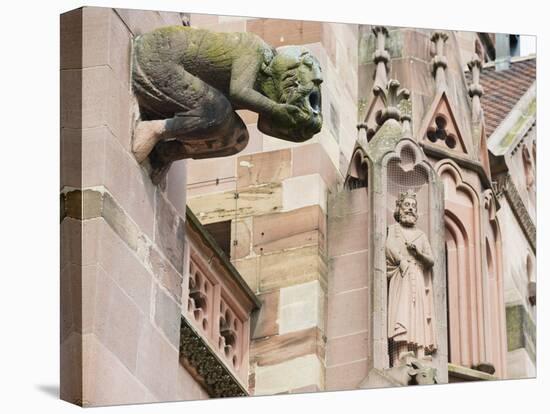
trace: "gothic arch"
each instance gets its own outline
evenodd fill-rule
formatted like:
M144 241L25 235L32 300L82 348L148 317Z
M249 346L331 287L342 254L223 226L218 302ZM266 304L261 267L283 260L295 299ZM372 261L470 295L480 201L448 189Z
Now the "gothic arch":
M474 188L464 180L459 167L452 160L444 160L436 165L436 169L444 184L444 208L446 240L447 264L449 329L450 333L450 362L460 365L474 368L487 361L487 329L485 320L484 285L481 257L480 200Z
M362 148L358 147L353 153L346 177L344 187L350 190L360 188L368 188L368 182L369 160L367 155Z

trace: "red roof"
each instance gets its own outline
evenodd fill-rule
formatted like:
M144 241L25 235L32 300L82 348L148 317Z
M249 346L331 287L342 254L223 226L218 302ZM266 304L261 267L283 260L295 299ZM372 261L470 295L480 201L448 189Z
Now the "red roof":
M496 71L494 67L484 68L481 73L480 78L480 83L484 90L484 94L481 99L481 102L484 113L486 128L486 134L488 138L506 117L520 99L527 91L536 79L536 57L511 62L510 68L506 70Z

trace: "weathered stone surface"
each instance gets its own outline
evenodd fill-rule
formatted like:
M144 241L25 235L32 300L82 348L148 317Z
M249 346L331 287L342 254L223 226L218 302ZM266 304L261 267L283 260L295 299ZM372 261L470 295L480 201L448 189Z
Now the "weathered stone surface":
M258 254L311 245L315 245L319 246L320 253L325 251L326 220L323 210L318 206L311 206L287 212L270 214L258 216L253 218L253 245L254 251Z
M253 292L259 292L259 275L260 257L250 257L252 258L247 258L233 261L232 263L246 282L247 284Z
M285 45L315 43L321 40L322 22L314 22L293 20L271 19L255 19L247 22L247 31L257 34L268 43L277 47Z
M312 354L292 359L275 365L261 366L257 366L255 370L255 395L271 395L284 392L302 387L315 385L320 389L324 389L323 364L315 354Z
M537 372L536 365L531 358L531 357L525 348L519 348L507 353L507 378L533 378L537 376Z
M295 358L312 354L317 355L320 359L324 359L324 350L325 350L322 331L317 328L311 328L303 330L259 339L252 342L251 347L251 354L253 357L251 363L259 366L276 365Z
M253 224L253 220L250 216L246 218L237 220L232 220L231 225L232 242L231 247L231 257L233 260L243 258L249 255L251 251L251 243Z
M64 206L66 215L72 218L83 220L100 217L102 213L103 205L103 195L101 192L93 190L86 190L82 191L76 190L78 191L70 191L65 194L65 199Z
M83 130L80 138L78 133L67 130L63 133L63 149L66 153L64 159L72 157L81 148L82 152L81 163L78 157L62 170L62 179L64 184L79 188L105 186L124 210L140 228L142 232L146 234L152 239L154 215L154 188L145 175L143 171L135 161L117 141L109 129L104 126Z
M60 50L60 69L76 69L81 68L82 62L82 13L83 9L77 9L61 14L60 19L60 39L61 43Z
M286 287L280 289L279 304L279 333L284 334L290 332L298 331L312 327L316 327L323 331L325 330L324 324L325 312L325 294L321 286L320 281L315 280L310 282Z
M292 176L294 177L315 174L319 174L325 182L329 188L333 188L341 180L338 171L330 159L323 146L319 143L313 143L311 144L305 145L292 148Z
M88 243L90 249L86 249L89 259L83 262L82 251L83 253L83 234L87 234L82 228L83 224L82 221L68 217L65 217L61 223L60 239L61 243L60 248L60 264L61 268L70 263L79 264L88 264L96 262L96 249L92 248L97 244L97 239L93 239L94 244ZM89 223L88 229L92 234L97 228L93 225L96 223ZM90 242L92 238L88 237L86 241Z
M62 268L60 276L60 333L61 341L65 340L72 332L82 332L82 303L83 299L82 290L82 277L83 269L80 265L68 264Z
M102 181L89 185L104 185L116 200L120 206L149 238L153 239L154 216L155 200L155 188L148 179L144 170L139 166L135 160L112 136L108 134L104 136L105 148L103 157L97 155L98 168L104 161L105 171ZM97 157L95 154L89 156Z
M108 272L109 276L141 310L145 315L149 314L152 278L145 268L143 264L136 255L129 247L107 223L103 222L101 232L101 237L99 241L99 255L98 260L99 264L105 272Z
M367 375L367 360L362 360L343 365L327 367L326 372L326 390L330 391L352 389L358 389L361 382Z
M163 287L168 290L174 300L181 303L182 295L182 285L183 277L163 255L161 255L157 249L153 247L150 247L149 254L149 262L153 273Z
M249 186L279 182L286 178L290 177L291 167L291 151L287 150L264 152L256 154L243 156L237 158L237 174L238 178L237 185L238 190Z
M177 379L179 363L179 353L153 326L148 323L143 326L141 335L138 339L139 348L135 373L136 378L140 381L154 394L157 399L167 401L174 400L176 393Z
M507 348L509 352L521 348L525 348L532 360L535 360L536 330L535 323L523 305L519 304L506 306L506 312Z
M82 388L83 375L82 334L73 332L60 342L60 393L59 398L74 404L83 405L83 386Z
M162 194L157 193L157 203L155 225L155 242L169 260L176 270L180 271L183 267L184 239L184 223L170 203L166 201Z
M260 276L259 291L265 292L287 286L295 285L315 280L319 280L323 286L326 286L327 265L319 254L317 246L311 246L275 253L260 256L259 260Z
M329 256L333 257L368 249L368 244L369 230L368 226L369 220L367 213L360 213L339 217L334 217L329 221L328 226L329 242L328 240ZM353 237L348 236L353 233Z
M154 315L155 324L158 326L175 349L178 349L179 344L181 312L181 309L177 302L168 295L160 288L157 286L155 290L155 317Z
M120 206L108 193L104 193L103 202L103 209L102 213L103 217L109 224L113 230L132 250L137 251L140 237L141 231Z
M135 372L140 335L147 318L135 303L128 297L104 271L100 268L97 274L96 299L94 322L94 333L102 344L112 352L130 372Z
M122 144L124 148L128 148L130 137L130 92L127 86L122 85L117 78L113 70L108 66L98 66L81 70L81 74L74 73L74 77L81 76L82 82L81 106L82 110L80 119L74 114L75 108L70 109L71 119L75 120L66 126L74 128L92 128L106 125ZM78 103L70 101L70 104L76 104L78 109Z
M329 198L329 217L341 217L348 215L368 212L368 201L367 190L365 187L347 191L342 191Z
M283 181L282 188L282 202L284 211L293 210L308 206L319 205L323 211L327 212L327 188L325 183L319 174L311 174L311 175L288 178Z
M180 364L178 367L177 375L176 398L179 400L198 400L207 399L208 395L205 391L197 382L191 375L187 369L186 369Z
M95 67L104 65L112 68L116 77L122 85L129 89L129 82L130 68L129 63L131 35L126 27L114 10L109 8L91 7L82 8L83 32L82 36L83 42L82 67L87 68Z
M254 216L282 210L282 189L281 184L269 184L256 187L252 187L239 191L237 199L234 192L230 192L206 195L189 199L188 204L195 213L202 224L207 224L220 221L234 219L240 217Z
M358 333L340 337L333 339L329 338L327 344L327 367L345 364L362 360L366 360L367 356L368 339L367 332L365 331Z
M114 10L120 18L129 29L134 36L140 35L170 24L163 18L162 12L157 11L139 10L117 8Z
M82 162L83 140L83 132L79 129L74 129L62 128L61 131L60 154L60 189L66 186L77 188L82 188L83 168Z
M368 279L368 251L364 250L332 258L330 264L329 290L331 294L337 294L356 289L367 287Z
M187 161L188 168L187 169L187 179L188 185L194 187L211 182L217 182L220 184L236 177L236 161L235 157L221 157L219 158L215 158L200 160L193 160L191 159ZM210 191L213 192L220 192L218 191Z
M219 21L220 16L211 14L200 14L192 13L190 18L190 22L192 26L197 27L203 27L207 25L210 25L217 24Z
M363 288L335 295L328 305L328 326L327 337L334 338L355 333L361 332L366 330L368 325L367 314L367 288Z
M60 125L63 130L65 128L78 129L82 128L83 114L83 74L81 69L67 69L60 72Z
M279 307L279 291L274 291L258 295L258 297L262 304L259 311L256 312L255 320L252 324L253 331L252 332L252 339L257 339L277 335L279 331L278 317Z
M140 382L126 366L122 364L118 357L102 344L94 334L88 334L83 336L82 352L83 374L83 406L101 406L133 403L146 403L159 401L142 382Z

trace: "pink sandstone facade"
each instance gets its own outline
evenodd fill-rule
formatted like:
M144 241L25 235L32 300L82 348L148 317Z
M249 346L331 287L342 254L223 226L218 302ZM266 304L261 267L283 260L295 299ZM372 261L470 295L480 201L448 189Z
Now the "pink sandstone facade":
M536 376L535 322L536 306L536 132L535 57L518 59L494 54L502 48L498 37L462 32L269 19L260 19L86 7L61 15L61 237L61 399L87 406L367 388L400 385L387 332L386 236L400 192L415 189L418 205L418 227L426 234L435 258L431 272L432 318L438 349L423 362L436 370L437 383ZM135 36L168 25L185 25L217 31L255 33L272 46L304 45L318 58L323 72L323 129L310 140L295 144L260 133L255 112L238 111L251 135L246 149L229 157L174 162L165 180L156 186L132 152L132 131L140 113L131 87L131 41ZM408 95L390 89L390 79L397 79ZM509 66L495 69L494 59Z

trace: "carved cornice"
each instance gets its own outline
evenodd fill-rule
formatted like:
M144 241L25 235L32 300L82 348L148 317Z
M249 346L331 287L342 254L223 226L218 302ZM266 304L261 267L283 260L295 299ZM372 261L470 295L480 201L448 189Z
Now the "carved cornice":
M205 389L210 397L216 398L223 397L231 397L248 396L247 392L201 336L183 316L181 320L180 341L180 358L185 366L193 373L195 378Z
M526 237L533 250L536 254L536 227L532 220L526 207L517 189L512 180L510 174L506 174L498 179L498 193L504 194Z

